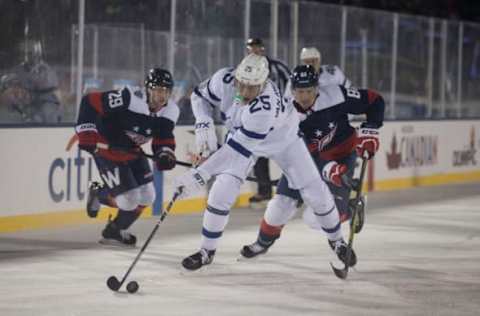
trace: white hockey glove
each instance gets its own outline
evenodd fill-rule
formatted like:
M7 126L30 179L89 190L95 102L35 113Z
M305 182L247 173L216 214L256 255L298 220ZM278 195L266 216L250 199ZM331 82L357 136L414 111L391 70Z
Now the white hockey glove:
M202 190L202 188L206 185L208 180L210 177L206 172L198 169L190 169L189 171L174 179L174 183L175 191L182 192L181 197L191 196L196 193Z
M217 150L217 140L214 123L212 119L208 117L197 120L195 125L196 147L197 152L201 157L206 158L210 155Z

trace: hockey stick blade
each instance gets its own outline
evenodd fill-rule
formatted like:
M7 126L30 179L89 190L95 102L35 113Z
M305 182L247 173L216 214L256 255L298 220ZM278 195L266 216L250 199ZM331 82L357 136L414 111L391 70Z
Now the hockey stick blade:
M170 211L177 198L181 195L183 190L179 189L178 191L174 192L173 196L166 208L163 212L147 239L124 275L120 282L115 276L110 276L107 280L107 285L110 290L117 292L125 282L130 273L133 269L152 239L156 233L161 224ZM133 291L129 291L129 293L133 293L137 291L135 290Z

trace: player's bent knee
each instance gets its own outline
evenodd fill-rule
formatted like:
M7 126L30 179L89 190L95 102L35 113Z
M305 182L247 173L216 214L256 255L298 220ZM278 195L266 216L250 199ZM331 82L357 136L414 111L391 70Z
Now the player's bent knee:
M297 200L290 197L284 195L276 194L269 202L264 217L265 221L270 225L277 226L286 224L295 214L297 209Z
M136 188L123 193L119 195L115 198L118 208L124 210L135 210L140 203L139 202L140 196L140 192L138 188Z
M318 218L314 213L312 208L308 207L304 210L303 215L303 219L304 223L308 225L311 228L317 230L322 230L322 227Z
M316 212L323 213L329 210L334 206L334 202L333 197L326 184L319 178L314 181L304 188L300 190L301 195L306 204L310 207Z
M212 187L208 199L208 205L221 210L229 210L233 206L240 191L240 187L243 182L239 179L229 174L221 174L216 177L216 179Z

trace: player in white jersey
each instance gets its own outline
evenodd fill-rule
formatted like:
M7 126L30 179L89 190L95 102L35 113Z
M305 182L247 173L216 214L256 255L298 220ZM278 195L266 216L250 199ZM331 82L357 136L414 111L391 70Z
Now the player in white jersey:
M321 62L322 56L318 49L314 47L304 47L301 51L300 56L301 64L310 65L314 68L318 75L318 85L319 87L331 85L340 85L348 88L352 86L351 81L347 78L343 72L338 66L334 65L322 65ZM284 96L287 98L292 98L291 84L290 80L285 90Z
M195 94L192 98L192 107L197 120L196 125L196 133L198 150L203 153L214 153L199 166L176 179L176 189L186 195L199 191L212 176L216 177L208 197L207 207L204 213L200 250L183 260L182 264L186 269L195 270L212 262L219 240L227 223L230 209L238 196L241 186L257 157L267 157L273 159L286 175L291 186L299 190L306 204L316 211L322 226L328 229L327 236L332 242L345 244L342 237L339 215L332 196L319 174L305 144L298 134L298 116L293 106L285 107L277 87L268 79L268 65L265 57L251 54L245 57L235 71L224 69L220 70L195 90ZM218 107L222 112L230 132L225 145L218 150L211 113L212 107ZM273 222L284 219L272 219Z

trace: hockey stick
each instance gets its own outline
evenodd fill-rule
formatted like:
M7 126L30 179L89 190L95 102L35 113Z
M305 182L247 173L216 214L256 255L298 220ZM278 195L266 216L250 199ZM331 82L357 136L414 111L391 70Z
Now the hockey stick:
M150 159L154 160L155 156L147 153L142 150L135 152L134 152L128 149L130 148L114 147L107 145L109 144L97 143L97 148L100 149L109 150L109 149L113 150L122 151L126 153L134 154L138 154ZM180 165L181 166L190 168L194 167L192 163L176 160L176 164ZM258 183L259 182L260 182L257 178L253 177L247 176L246 180L249 181ZM274 180L270 181L270 185L274 186L278 184L279 180L277 179L278 180Z
M349 236L346 256L345 265L344 269L337 269L330 261L330 264L336 276L341 279L346 279L348 274L350 259L351 261L352 249L355 232L354 226L357 219L357 206L361 198L362 188L364 178L367 164L368 160L362 157L362 161L360 177L356 186L355 190L356 194L355 199L355 208L353 208L352 217L350 224Z
M182 187L174 193L172 198L156 224L152 231L134 260L120 282L115 276L110 276L107 281L107 287L113 291L118 291L121 287L134 267L149 244L153 237L157 231L160 225L168 214L177 198L181 195L182 191ZM134 290L127 289L130 293L134 293L138 288L138 284L135 283Z

